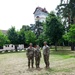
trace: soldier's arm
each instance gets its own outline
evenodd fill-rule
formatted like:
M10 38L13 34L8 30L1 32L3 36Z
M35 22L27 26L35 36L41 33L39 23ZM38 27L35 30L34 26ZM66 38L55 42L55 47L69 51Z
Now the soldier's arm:
M49 46L47 46L46 49L46 55L48 55L50 51L49 48Z
M34 51L34 58L36 55L36 51Z
M50 55L50 47L48 45L48 52Z

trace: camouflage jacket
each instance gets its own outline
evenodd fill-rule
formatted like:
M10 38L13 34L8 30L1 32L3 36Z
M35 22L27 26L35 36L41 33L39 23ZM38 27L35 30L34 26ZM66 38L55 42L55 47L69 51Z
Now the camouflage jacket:
M41 57L41 53L40 49L37 49L36 47L34 54L35 52L34 56L35 54L35 57Z
M43 46L43 55L49 55L50 53L49 46L47 45L45 46Z
M33 48L28 47L27 50L27 54L26 52L27 57L34 56L34 48L32 47Z

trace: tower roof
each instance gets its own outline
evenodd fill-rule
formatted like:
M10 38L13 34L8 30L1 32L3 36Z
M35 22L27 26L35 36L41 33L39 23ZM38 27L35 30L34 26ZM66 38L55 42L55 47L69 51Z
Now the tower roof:
M47 8L36 7L36 8L33 14L35 14L36 10L38 9L45 13L47 13L49 12L45 9Z

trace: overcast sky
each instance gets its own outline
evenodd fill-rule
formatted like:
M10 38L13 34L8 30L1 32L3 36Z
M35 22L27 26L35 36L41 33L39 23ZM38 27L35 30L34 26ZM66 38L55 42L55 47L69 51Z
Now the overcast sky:
M56 6L60 3L60 0L0 0L0 29L6 30L10 28L12 27L10 26L15 26L17 30L18 28L19 30L22 26L23 25L27 25L35 23L34 22L34 17L33 13L36 7L39 6L44 8L44 6L47 10L49 12L53 10L55 10Z

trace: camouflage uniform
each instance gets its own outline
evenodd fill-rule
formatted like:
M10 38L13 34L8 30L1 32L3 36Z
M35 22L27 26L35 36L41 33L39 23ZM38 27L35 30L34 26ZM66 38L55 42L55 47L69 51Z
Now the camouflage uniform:
M45 46L43 46L43 51L44 61L46 65L46 68L49 67L49 52L50 54L49 46L47 45Z
M29 69L30 67L30 62L33 69L34 59L34 48L32 46L31 48L29 47L27 48L27 52L28 64Z
M39 48L36 48L35 51L35 62L36 68L39 68L41 55L41 52Z

